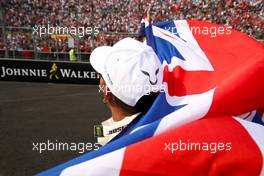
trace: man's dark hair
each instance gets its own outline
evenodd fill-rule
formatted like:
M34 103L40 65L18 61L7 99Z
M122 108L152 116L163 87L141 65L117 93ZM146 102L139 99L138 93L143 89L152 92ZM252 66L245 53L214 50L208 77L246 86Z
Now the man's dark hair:
M159 94L159 92L152 92L148 95L145 95L141 97L134 107L138 113L139 112L146 113L150 108Z
M140 112L144 114L148 111L159 94L159 92L152 92L148 94L141 97L138 101L135 106L130 106L126 104L119 99L113 95L115 98L115 102L120 106L127 112L134 114Z

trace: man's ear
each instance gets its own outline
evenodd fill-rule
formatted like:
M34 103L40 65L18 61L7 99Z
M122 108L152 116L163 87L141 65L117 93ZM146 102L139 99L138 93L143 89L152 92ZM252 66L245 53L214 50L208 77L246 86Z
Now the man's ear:
M107 86L105 86L104 89L105 89L103 95L104 93L103 97L104 95L104 100L103 98L104 103L111 102L112 95L111 92Z

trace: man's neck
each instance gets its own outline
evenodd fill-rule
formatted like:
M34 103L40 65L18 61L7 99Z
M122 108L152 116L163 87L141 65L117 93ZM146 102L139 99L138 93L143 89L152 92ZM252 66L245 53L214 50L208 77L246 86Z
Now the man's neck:
M118 107L112 107L110 108L112 115L112 117L114 121L119 121L125 118L125 117L133 115L133 113L126 112L120 108Z

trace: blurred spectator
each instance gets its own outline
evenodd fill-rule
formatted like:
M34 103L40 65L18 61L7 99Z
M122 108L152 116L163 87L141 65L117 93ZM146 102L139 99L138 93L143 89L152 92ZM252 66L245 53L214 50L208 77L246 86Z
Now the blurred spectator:
M73 48L71 48L69 52L69 57L71 62L76 61L76 59L75 52Z

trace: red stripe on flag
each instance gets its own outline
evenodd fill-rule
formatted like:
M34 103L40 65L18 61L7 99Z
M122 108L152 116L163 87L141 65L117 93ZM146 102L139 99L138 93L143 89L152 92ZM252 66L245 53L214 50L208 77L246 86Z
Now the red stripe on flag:
M135 144L127 147L125 152L120 174L121 176L170 175L238 175L242 176L255 175L259 175L263 166L262 155L258 147L249 134L237 121L229 117L218 117L216 118L207 118L196 121L181 127L177 128ZM180 142L181 141L190 144L192 142L203 144L210 144L217 143L217 145L224 144L227 150L227 143L231 143L231 150L227 151L219 150L215 153L210 153L209 151L201 150L196 151L192 150L174 151L174 153L168 150L165 151L165 144Z
M216 87L217 82L217 78L219 78L214 76L215 73L211 71L187 71L178 66L174 67L172 72L169 71L168 66L164 66L164 74L163 81L168 83L168 92L170 96L182 96L194 94L198 94L203 93L212 89Z

